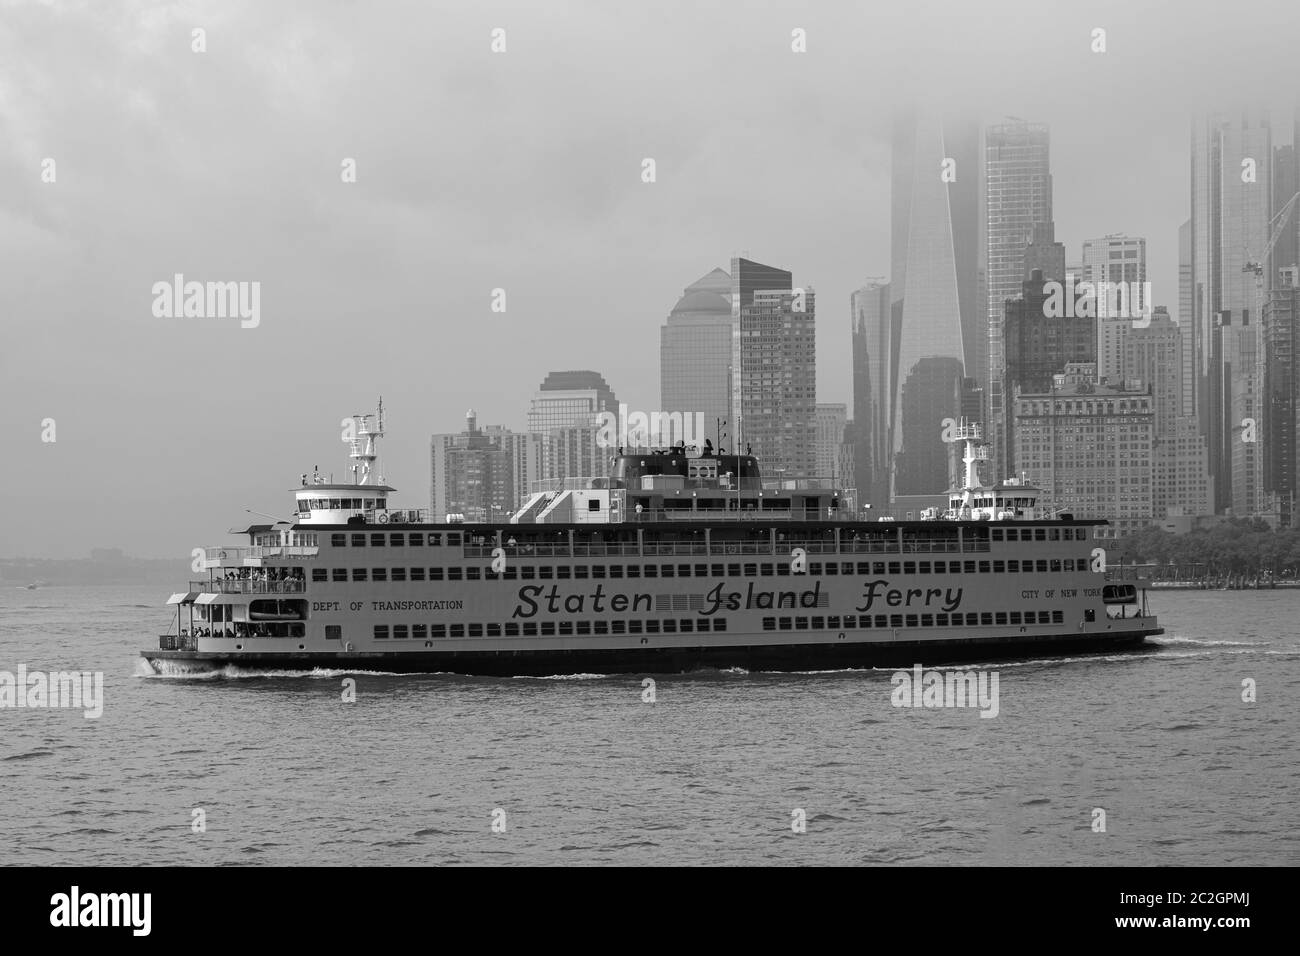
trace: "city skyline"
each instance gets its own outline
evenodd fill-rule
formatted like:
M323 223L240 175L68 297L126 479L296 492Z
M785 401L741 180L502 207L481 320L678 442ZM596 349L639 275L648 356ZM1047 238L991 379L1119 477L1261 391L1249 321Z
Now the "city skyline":
M1182 18L1105 3L1047 35L1012 6L996 28L977 10L799 13L809 53L790 52L790 15L758 10L738 25L723 6L693 10L685 36L645 11L633 68L613 37L625 33L601 12L568 21L559 37L540 11L506 10L510 52L494 60L478 17L413 11L406 28L324 9L310 26L235 4L207 23L209 51L194 54L183 11L165 10L152 20L109 6L62 30L43 7L15 9L0 49L14 83L0 105L9 135L0 147L1 243L15 281L0 288L6 345L0 360L5 403L28 455L4 486L26 502L0 546L6 555L80 555L94 545L121 545L138 554L185 554L210 533L191 503L198 495L234 522L248 509L279 513L294 476L313 464L344 472L337 420L385 396L390 418L386 473L408 503L419 503L428 484L428 435L456 430L471 405L482 420L518 428L536 377L548 368L597 368L631 407L655 407L659 324L686 282L743 251L814 283L821 298L817 400L851 403L850 333L843 320L851 292L887 269L891 98L877 92L896 86L988 125L1012 112L1051 123L1056 234L1074 260L1084 239L1119 231L1146 237L1155 302L1176 304L1179 225L1189 217L1188 117L1210 104L1282 99L1273 115L1290 116L1291 91L1277 91L1270 47L1284 41L1231 17ZM208 319L160 319L150 313L151 285L180 272L203 281L261 281L262 321L256 330ZM51 530L39 517L78 499L90 474L113 504L76 528ZM154 434L165 453L150 457L150 482L106 466L135 434ZM256 467L206 466L211 447L259 446ZM665 50L699 64L692 83L671 82L657 73ZM1141 80L1145 110L1117 111L1101 92L1127 90ZM1092 21L1111 21L1109 51L1090 52ZM861 35L876 36L885 52L864 65L858 55ZM203 384L204 370L214 379L259 382L260 392ZM176 515L165 528L141 527L141 515ZM58 443L39 442L44 419L58 422ZM1247 36L1262 52L1222 55ZM641 181L643 158L657 159L656 181ZM57 181L41 182L46 158L57 162ZM585 79L592 68L611 78L598 90ZM355 161L356 182L340 181L340 165ZM493 290L505 290L506 312L492 312ZM1206 61L1226 64L1214 77L1195 67ZM927 43L936 25L953 41Z

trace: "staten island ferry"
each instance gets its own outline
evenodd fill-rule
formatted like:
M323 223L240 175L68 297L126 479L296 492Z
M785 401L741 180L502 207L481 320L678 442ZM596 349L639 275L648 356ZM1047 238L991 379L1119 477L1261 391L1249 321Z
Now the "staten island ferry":
M302 474L291 517L238 530L239 542L205 549L195 563L203 576L171 596L172 625L143 656L158 672L237 667L515 675L667 673L699 668L798 670L942 662L1129 648L1162 631L1146 607L1145 585L1122 580L1107 566L1098 521L1039 513L1037 490L1021 480L981 486L975 464L989 456L978 424L963 424L956 437L965 443L965 481L948 495L948 507L920 513L920 520L863 520L830 481L766 478L754 457L704 448L618 449L608 477L544 482L504 521L430 520L427 511L394 508L393 491L374 470L383 424L382 401L377 414L355 416L350 483L334 483Z

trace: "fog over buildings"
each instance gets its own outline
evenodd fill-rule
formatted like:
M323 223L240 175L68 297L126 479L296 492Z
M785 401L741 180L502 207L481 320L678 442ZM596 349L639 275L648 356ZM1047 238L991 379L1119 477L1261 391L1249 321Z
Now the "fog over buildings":
M773 264L816 292L816 396L809 395L806 455L814 455L814 404L845 403L859 425L853 378L854 329L882 303L853 291L895 278L895 118L901 105L987 130L1031 123L1050 128L1050 218L1070 262L1080 261L1083 241L1118 233L1144 239L1154 303L1192 312L1196 340L1178 346L1203 364L1183 376L1181 391L1215 451L1218 505L1243 507L1265 495L1273 463L1222 440L1251 397L1208 363L1233 350L1228 368L1266 367L1267 350L1212 328L1215 312L1260 314L1245 232L1217 245L1223 261L1211 262L1206 236L1224 216L1254 236L1288 182L1273 149L1291 145L1298 81L1287 76L1300 14L1293 2L1260 3L1246 16L1224 4L1099 2L1066 12L1029 2L804 7L736 3L462 7L260 4L249 1L191 6L34 4L6 8L0 39L0 390L13 447L0 487L7 503L0 556L80 556L101 545L143 556L184 555L255 511L285 515L299 474L315 466L343 478L347 464L339 420L384 398L389 427L381 464L400 506L424 507L430 494L430 436L461 433L470 407L481 425L527 432L529 401L551 371L595 370L631 409L660 407L662 331L683 296L690 285L739 259ZM969 335L967 271L954 248L951 279L926 293L958 299L961 343L915 399L960 409L962 389L985 387L1010 415L985 338ZM260 321L154 315L152 287L179 274L200 282L260 283ZM1258 152L1269 196L1238 214L1197 186L1241 150ZM878 431L905 421L907 368L871 385ZM959 127L919 125L921 154L957 160L957 184L967 185ZM1021 291L1023 264L993 268L975 294L987 315L996 290ZM855 456L910 451L903 431L855 438ZM961 203L940 215L933 192L917 212L961 229ZM507 51L491 52L491 28L506 30ZM1291 315L1291 298L1276 296L1270 315ZM794 29L806 31L807 52L791 51ZM1106 29L1106 51L1092 51L1095 29ZM205 50L193 50L193 29L205 30ZM1267 132L1248 111L1272 116Z

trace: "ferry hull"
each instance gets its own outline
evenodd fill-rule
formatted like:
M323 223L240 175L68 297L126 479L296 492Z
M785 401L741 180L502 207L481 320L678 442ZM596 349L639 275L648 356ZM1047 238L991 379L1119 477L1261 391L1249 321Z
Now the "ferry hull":
M1147 626L1138 629L1081 635L1010 635L961 639L844 643L836 642L702 646L520 650L403 651L399 652L229 653L205 651L142 651L142 655L155 670L166 670L169 665L191 670L217 669L230 665L256 670L299 670L328 669L396 673L451 673L472 676L542 676L584 674L674 674L703 669L742 668L753 671L797 671L867 667L909 667L917 663L933 666L952 662L1110 652L1136 649L1147 637L1162 634L1163 628Z

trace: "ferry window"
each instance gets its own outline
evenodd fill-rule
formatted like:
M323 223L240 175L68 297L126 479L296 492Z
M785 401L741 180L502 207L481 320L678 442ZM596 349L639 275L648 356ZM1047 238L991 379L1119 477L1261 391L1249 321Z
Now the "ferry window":
M677 567L677 577L691 577L691 565L687 564L679 564ZM701 572L702 577L707 572Z
M1053 610L1051 613L1051 623L1063 623L1063 610Z
M370 543L372 547L384 547L385 541L385 535L382 533L372 533L370 536Z
M355 533L351 535L351 547L365 547L366 543L366 535L363 533Z
M555 636L555 622L541 622L540 632L542 636Z
M437 533L431 533L427 535L427 542L429 546L441 546L441 534Z
M701 577L705 577L709 576L709 566L704 564L696 564L694 567L694 575ZM722 572L722 565L712 565L716 573L720 575ZM686 567L690 566L682 566Z
M759 566L760 570L760 576L773 576L773 565L765 563Z
M576 633L580 636L588 636L591 632L591 622L587 621L580 621L576 623Z
M608 567L609 577L612 578L621 579L624 575L624 567L621 565L613 565Z
M986 626L993 624L992 616L992 612L980 612L980 624Z
M920 618L920 626L925 627L930 627L934 626L933 614L922 614Z
M415 640L423 640L426 638L427 630L427 625L423 624L414 624L412 627L412 632L411 637Z
M408 626L403 624L393 625L393 639L407 639L408 635Z
M331 547L346 547L346 534L340 533L331 534Z
M416 533L412 533L408 535L408 545L414 547L418 547L423 545L423 535Z
M679 631L683 633L692 633L694 630L694 621L691 619L682 619L679 623Z
M387 568L372 568L372 580L376 582L382 582L387 580Z
M386 498L377 498L376 501L376 507L379 509L386 509Z
M802 630L808 629L809 618L803 616L795 617L795 629Z
M838 562L829 562L825 564L824 573L827 575L838 575L838 571L839 567Z
M1061 559L1050 559L1049 565L1051 572L1061 573L1061 567Z
M718 631L727 631L727 620L724 618L714 619L713 626L713 630Z
M602 565L597 565L591 567L591 574L593 578L602 579L606 577L606 567Z
M648 620L644 622L645 632L649 634L655 634L659 633L660 629L658 620Z
M978 562L978 567L979 573L990 573L990 562L986 560L982 560Z
M480 580L480 569L476 567L468 567L464 569L465 579L468 580Z
M600 510L600 500L597 498L592 498L587 501L587 508L589 512L596 512Z
M854 574L854 562L841 562L841 573L844 575L850 575Z
M825 621L824 617L818 616L814 616L811 620L811 625L813 629L825 629Z
M611 621L611 634L620 635L625 633L626 626L624 621L619 620Z
M1060 541L1060 529L1056 528L1051 528L1053 529L1049 529L1049 540L1054 541Z
M631 564L626 566L626 578L640 578L640 565Z
M888 565L890 575L897 575L901 573L899 562L889 562Z
M963 567L963 573L976 573L976 562L972 560L970 561L965 561Z
M1000 560L995 560L992 565L993 567L993 573L997 574L1004 573L1006 569L1005 566L1005 562Z
M790 564L783 562L775 565L776 576L789 576L791 572Z
M486 625L487 637L501 637L501 625L498 623L490 623Z
M744 576L752 577L757 575L757 564L744 564Z
M966 626L970 627L974 626L978 626L979 621L978 618L978 613L974 612L968 612L966 615Z
M903 616L896 614L888 616L890 622L889 626L895 628L901 628L903 625Z
M325 625L325 639L330 640L341 640L341 625Z
M389 630L387 625L375 625L373 629L373 635L375 639L388 639L389 635Z
M483 625L480 623L471 623L468 627L470 637L483 637Z
M522 630L523 636L528 637L537 636L538 632L538 625L534 622L524 622L522 625Z
M327 570L320 568L312 568L312 581L318 583L325 582L327 579Z
M846 615L843 619L843 627L846 629L856 629L858 624L856 615ZM864 621L869 622L869 618L864 616Z
M664 565L660 567L660 576L664 578L670 578L674 577L674 565Z
M1087 608L1084 612L1084 618L1085 622L1095 622L1095 609Z
M948 615L945 613L940 613L936 615L936 626L948 626Z
M1021 612L1017 611L1012 611L1010 614L1010 624L1015 625L1021 624Z
M504 626L505 636L510 637L515 637L519 636L519 624L516 622L507 622Z
M918 626L918 617L914 614L908 614L906 617L906 627L914 627Z
M814 576L820 576L823 572L823 568L821 562L810 562L807 566L807 574Z
M428 569L428 579L431 581L439 581L443 580L443 569L439 567L432 567Z
M1030 560L1026 560L1021 563L1021 573L1034 573L1034 561Z
M874 626L878 628L884 628L888 626L887 621L887 617L884 615L876 615L874 619Z
M352 582L365 582L367 579L367 569L363 568L354 568L352 571Z
M405 535L401 533L395 533L390 535L391 547L403 547L405 544Z
M999 542L1003 541L1003 529L992 529L992 540L995 542Z
M925 574L931 573L931 562L927 561L918 562L918 573Z
M1075 570L1075 563L1074 559L1067 559L1069 558L1063 560L1063 570L1066 572L1071 572Z
M627 622L628 626L628 634L638 634L642 633L642 625L640 620L632 620Z
M342 500L338 498L331 498L330 501L330 510L339 510L344 507Z
M446 537L447 538L446 542L447 546L460 546L461 540L461 535L458 533L448 533Z
M1046 539L1045 533L1046 529L1039 528L1034 530L1034 541L1045 541Z
M569 579L571 575L571 568L567 565L561 565L556 568L556 577L559 579Z
M449 567L446 571L447 580L454 580L458 581L462 579L462 569L458 567Z
M348 574L347 569L340 568L332 569L332 581L337 582L346 582L348 578L347 575Z
M402 567L396 567L391 569L391 580L395 582L406 582L406 568Z
M425 570L423 566L418 567L412 567L410 570L410 581L423 582L425 579Z
M769 617L762 618L763 630L775 630L776 626L775 618Z
M903 573L909 575L913 575L917 573L917 569L916 562L912 561L903 562Z
M442 624L432 624L430 627L430 636L435 639L442 639L446 637L446 625Z
M1000 611L995 613L995 623L998 625L1007 625L1007 612L1003 611Z
M949 562L949 573L961 573L962 569L962 563L957 561Z
M788 630L792 629L793 621L791 617L781 617L779 620L779 625L781 630Z
M1047 611L1037 612L1038 623L1043 624L1050 623L1050 613Z
M1020 567L1019 561L1014 559L1009 559L1006 563L1008 573L1019 573Z
M462 638L465 636L464 631L464 624L451 624L449 630L449 636L452 638Z
M1047 573L1048 569L1048 562L1044 559L1038 559L1036 563L1037 571L1040 573Z
M517 570L515 566L511 565L505 569L504 576L505 580L515 580L517 577Z
M658 566L654 565L646 565L644 568L644 577L649 578L656 578L658 575Z
M572 636L573 632L573 622L569 621L559 621L558 632L560 636Z
M606 635L608 631L608 625L606 621L601 620L593 622L594 634L600 636Z
M573 576L577 579L584 579L588 578L589 572L589 567L584 565L576 565L573 570Z

